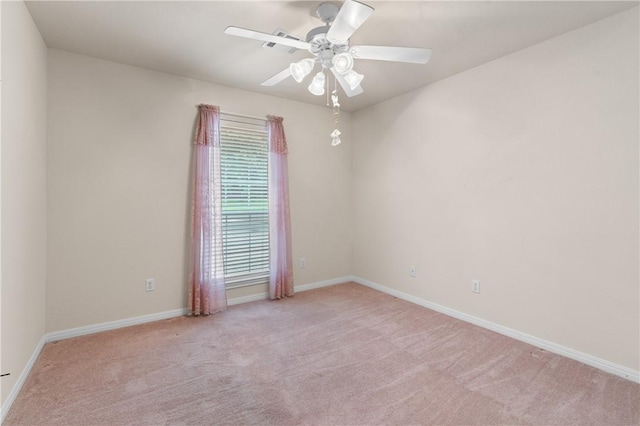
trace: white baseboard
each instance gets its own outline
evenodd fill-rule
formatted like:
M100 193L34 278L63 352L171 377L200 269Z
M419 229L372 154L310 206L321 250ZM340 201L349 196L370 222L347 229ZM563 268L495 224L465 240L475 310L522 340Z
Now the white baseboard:
M524 333L447 307L433 303L417 297L378 284L359 277L354 277L350 280L357 283L407 301L464 321L549 351L583 363L640 384L640 372L606 360Z
M131 318L75 328L48 333L43 336L37 346L1 408L0 424L4 422L5 417L27 378L45 344L51 342L95 333L135 325L186 315L187 309L185 308Z
M344 283L356 280L354 276L346 276L338 278L329 280L295 286L295 291L299 292L325 287Z
M4 423L4 420L8 412L25 382L40 353L46 342L44 335L40 340L22 372L21 373L6 399L0 408L0 424Z
M268 293L258 293L260 294L255 294L247 296L238 297L229 299L227 299L227 305L230 306L246 303L268 299L269 297Z
M33 353L5 401L0 408L0 424L1 424L22 387L45 344L50 342L126 327L186 315L189 311L184 308L147 315L102 323L53 332L47 333L40 340ZM346 277L295 286L295 291L299 292L338 284L355 280L353 276L346 276ZM235 298L228 300L228 306L268 299L268 293L261 293L259 294Z
M45 343L110 330L166 319L186 315L189 311L185 308L158 313L86 326L48 333L45 336ZM345 277L296 286L294 290L299 292L352 281L354 277L349 276ZM227 302L229 306L261 300L268 299L268 292L258 294L230 299Z
M635 382L640 384L640 372L628 368L558 344L551 342L457 311L381 285L356 276L346 276L344 277L296 286L295 291L300 292L334 285L352 281L368 287L458 319L468 322L535 346L580 362ZM0 424L1 424L27 378L41 351L46 343L145 323L186 315L188 309L182 308L148 315L69 329L45 334L41 339L4 403L0 409ZM255 295L241 297L228 300L228 306L268 299L268 292Z
M46 343L66 339L95 333L105 331L161 320L182 316L187 314L187 308L182 308L158 313L119 320L96 324L48 333L44 336Z
M343 277L306 284L294 286L294 292L301 292L318 288L349 282L354 280L354 276L347 276ZM227 304L231 306L239 304L251 302L268 299L270 295L266 292L252 295L228 299Z

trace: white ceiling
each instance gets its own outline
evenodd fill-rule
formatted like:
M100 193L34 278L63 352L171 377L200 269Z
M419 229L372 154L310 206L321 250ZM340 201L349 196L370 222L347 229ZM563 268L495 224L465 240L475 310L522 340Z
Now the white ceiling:
M260 83L285 68L292 62L312 55L302 50L292 54L262 47L260 42L222 34L226 26L233 25L269 33L279 28L303 38L309 30L323 24L312 14L320 2L280 1L161 1L28 1L27 5L48 47L64 50L94 57L318 105L326 104L326 98L313 96L306 89L308 81L298 84L290 78L275 87L261 87ZM376 10L352 37L351 44L427 47L433 50L430 63L423 65L357 60L355 69L365 75L362 85L364 93L353 98L340 97L342 109L354 111L463 71L638 5L638 1L527 1L364 1Z

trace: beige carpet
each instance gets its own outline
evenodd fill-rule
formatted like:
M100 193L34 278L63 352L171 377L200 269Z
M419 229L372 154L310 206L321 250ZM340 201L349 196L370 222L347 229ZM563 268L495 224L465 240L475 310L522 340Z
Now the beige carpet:
M596 369L358 285L351 283L296 294L294 298L278 302L264 301L230 307L227 312L210 317L176 318L47 344L6 419L5 425L239 425L264 424L365 425L449 424L632 425L640 424L640 386Z

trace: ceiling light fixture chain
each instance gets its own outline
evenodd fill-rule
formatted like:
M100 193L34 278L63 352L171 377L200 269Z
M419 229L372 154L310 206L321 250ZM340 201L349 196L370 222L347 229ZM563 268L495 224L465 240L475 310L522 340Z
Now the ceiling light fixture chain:
M340 137L341 133L338 129L340 110L340 106L338 97L337 82L337 78L334 78L334 89L331 96L333 112L334 123L335 129L330 135L332 139L330 145L335 146L340 145L341 141Z
M334 120L334 125L337 127L339 123L340 105L338 97L337 81L334 77L334 89L331 96L333 112Z

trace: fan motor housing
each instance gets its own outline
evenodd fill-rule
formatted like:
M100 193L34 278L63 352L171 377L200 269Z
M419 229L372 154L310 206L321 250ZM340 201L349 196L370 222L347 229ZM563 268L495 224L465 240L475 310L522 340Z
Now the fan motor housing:
M308 43L312 43L316 37L317 36L322 36L326 41L326 34L331 26L321 26L319 27L314 28L308 32L306 36L306 40Z
M337 54L348 50L348 42L341 44L334 44L327 40L326 35L330 27L331 26L322 26L313 29L307 33L306 40L311 45L310 52L318 57L320 62L324 68L330 68L332 65L332 59Z

